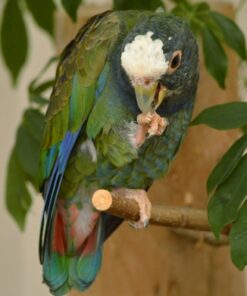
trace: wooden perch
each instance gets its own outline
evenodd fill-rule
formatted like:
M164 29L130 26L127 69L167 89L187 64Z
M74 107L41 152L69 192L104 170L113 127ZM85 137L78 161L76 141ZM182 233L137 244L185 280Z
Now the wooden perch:
M175 207L160 205L153 205L152 208L151 215L150 224L155 225L160 225L179 228L184 228L205 231L210 231L210 227L208 223L206 211L198 209L187 208L179 207ZM112 193L106 190L101 189L96 191L93 196L92 199L93 206L100 211L105 211L114 215L122 218L128 220L137 221L139 218L139 207L136 201L131 199L125 198L124 191L120 191Z
M212 233L206 233L202 236L198 235L195 230L204 231L211 231L210 227L208 223L207 214L205 210L181 207L175 207L160 205L153 205L151 213L150 224L165 226L176 228L175 233L193 240L201 240L211 245L220 246L228 244L228 237L225 235L221 235L220 241L215 239ZM137 221L139 218L139 207L136 201L125 197L125 191L121 190L111 193L106 190L100 189L95 192L92 198L92 205L99 211L104 211L127 220Z

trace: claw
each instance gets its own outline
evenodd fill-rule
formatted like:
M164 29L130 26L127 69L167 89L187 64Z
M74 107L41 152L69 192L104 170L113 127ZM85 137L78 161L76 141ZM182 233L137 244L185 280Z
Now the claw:
M128 224L132 227L136 229L142 229L147 228L147 227L149 224L149 218L148 220L142 221L128 221Z
M137 116L137 121L138 125L135 140L135 145L137 148L141 146L145 141L148 138L155 135L162 135L165 130L166 126L167 128L168 122L166 118L164 118L160 117L155 111L154 113L150 113L146 114L142 113Z
M149 223L149 220L151 216L151 202L150 202L148 197L146 191L138 189L137 190L133 189L126 189L127 191L126 198L133 199L138 203L140 211L139 216L140 214L140 218L139 221L128 221L131 226L137 229L142 229L147 227Z
M147 227L148 226L151 215L151 210L152 206L146 191L141 189L131 189L121 188L117 188L112 190L113 195L114 194L120 194L126 198L135 200L137 203L139 207L139 217L140 217L138 221L128 221L129 224L133 227L137 229L142 229Z
M141 125L147 125L151 123L153 116L154 115L150 113L146 114L142 113L138 115L137 118L137 123Z
M148 135L150 136L157 135L161 135L165 130L168 124L168 122L166 118L164 118L160 117L156 112L153 117L152 121L148 130Z

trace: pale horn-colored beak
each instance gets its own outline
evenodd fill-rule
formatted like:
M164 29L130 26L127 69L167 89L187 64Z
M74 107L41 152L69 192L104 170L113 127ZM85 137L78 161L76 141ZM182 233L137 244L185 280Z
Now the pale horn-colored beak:
M145 84L138 84L134 85L135 93L137 101L138 106L142 112L142 113L146 114L149 113L153 113L159 106L164 99L166 94L166 88L162 87L158 81L154 81L151 85L146 86Z

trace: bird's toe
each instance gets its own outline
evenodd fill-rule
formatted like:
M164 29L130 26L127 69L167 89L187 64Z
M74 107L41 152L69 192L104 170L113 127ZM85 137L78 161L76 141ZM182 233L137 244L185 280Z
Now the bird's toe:
M148 226L151 215L151 207L152 209L151 203L149 199L145 190L133 190L135 189L131 190L128 196L126 197L129 198L133 199L138 203L139 207L139 215L140 217L138 221L129 221L129 224L133 227L137 229L140 229L145 228Z

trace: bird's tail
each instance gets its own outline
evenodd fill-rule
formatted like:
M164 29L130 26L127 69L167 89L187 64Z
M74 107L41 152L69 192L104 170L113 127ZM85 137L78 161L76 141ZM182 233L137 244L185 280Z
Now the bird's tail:
M53 295L61 296L65 294L72 288L82 291L86 289L94 280L101 266L102 251L102 247L104 239L104 217L86 206L80 209L74 204L68 207L62 206L58 206L56 212L52 228L45 249L43 268L43 275L44 281L49 287Z

